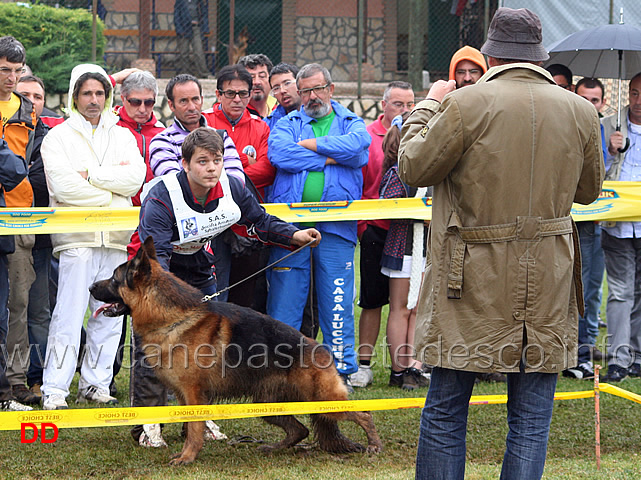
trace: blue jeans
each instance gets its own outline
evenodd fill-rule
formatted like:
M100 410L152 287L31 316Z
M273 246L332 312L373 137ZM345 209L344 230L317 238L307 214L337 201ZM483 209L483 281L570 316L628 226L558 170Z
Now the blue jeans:
M464 480L466 453L466 433L469 402L477 373L434 367L425 406L422 412L416 466L416 480ZM534 373L508 373L508 413L507 417L509 428L501 475L502 480L532 480L541 478L545 464L548 437L558 374Z
M599 332L598 327L598 320L602 297L602 284L605 265L603 249L601 247L601 228L598 223L586 221L576 223L579 235L582 261L582 280L583 284L585 309L584 316L579 318L579 364L591 359L590 346L594 346Z
M28 316L28 331L30 347L30 363L27 373L27 385L32 386L37 383L42 384L43 369L42 364L45 358L51 313L49 302L49 280L51 268L52 248L32 249L33 263L36 278L31 287L29 293Z
M9 289L8 260L6 254L0 254L0 346L5 348L1 349L6 350L6 338L8 330L8 307ZM0 400L8 400L12 398L11 387L5 373L5 362L4 351L0 351Z

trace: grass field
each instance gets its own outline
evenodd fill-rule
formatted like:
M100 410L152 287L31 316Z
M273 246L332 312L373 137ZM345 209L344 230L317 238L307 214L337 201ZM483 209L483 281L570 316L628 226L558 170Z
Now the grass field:
M281 439L281 430L265 424L259 419L227 420L218 422L230 440L207 443L194 464L177 468L168 466L169 455L181 451L180 424L167 424L164 433L169 449L145 449L137 446L130 436L128 427L61 429L56 443L22 445L19 431L0 431L0 479L108 478L113 479L339 479L413 479L420 413L420 408L373 412L374 418L385 449L380 455L332 455L321 451L310 442L287 451L264 455L255 448L262 442L272 443ZM596 468L594 438L594 400L586 399L557 402L553 416L545 475L545 479L641 479L641 405L603 393L601 397L601 440L602 466L599 472ZM506 433L506 407L502 405L470 406L466 479L494 479L499 477ZM425 397L426 389L413 393L387 386L390 371L382 362L384 349L379 338L374 384L366 389L357 389L353 399ZM559 377L557 391L590 390L593 383ZM128 371L124 369L117 378L120 406L128 406ZM506 393L506 385L481 383L475 387L474 395ZM641 395L641 379L627 379L617 386ZM341 426L347 435L364 443L364 433L352 423ZM76 397L77 378L73 381L70 402Z

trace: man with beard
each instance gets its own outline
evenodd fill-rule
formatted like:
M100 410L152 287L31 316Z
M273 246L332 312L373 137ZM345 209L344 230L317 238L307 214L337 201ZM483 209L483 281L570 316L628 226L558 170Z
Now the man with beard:
M470 46L464 46L453 55L450 63L449 76L449 80L456 80L456 88L460 88L466 86L475 84L487 70L486 62L480 51Z
M302 107L277 123L270 135L268 155L277 172L269 200L276 203L340 201L361 199L363 181L361 169L368 161L368 148L372 140L362 119L331 99L334 89L329 71L318 64L308 64L301 68L296 79ZM315 226L323 235L323 243L308 255L301 254L290 257L268 272L270 288L267 307L268 314L300 330L305 305L310 287L310 272L312 261L320 327L323 333L324 342L334 355L337 368L350 391L349 375L357 371L354 343L354 252L357 239L357 221L320 222ZM270 257L270 263L284 257L288 251L273 247ZM299 226L313 226L306 223Z
M269 75L273 65L270 59L265 54L250 54L239 59L238 64L244 66L250 74L252 79L251 98L247 107L251 113L262 118L266 118L276 105L276 99L268 94L271 89L269 81Z

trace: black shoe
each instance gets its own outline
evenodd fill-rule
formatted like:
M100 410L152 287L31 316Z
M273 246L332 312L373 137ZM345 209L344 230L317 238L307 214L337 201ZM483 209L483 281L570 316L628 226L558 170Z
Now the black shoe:
M602 382L609 382L607 383L619 382L628 377L628 369L621 367L617 365L610 365L608 368L607 374L601 377L600 380Z
M638 363L634 363L629 369L627 374L631 377L641 377L641 364Z
M400 374L393 371L391 371L390 376L389 384L388 385L392 387L397 387L401 388L403 385L405 375L404 371L400 372Z
M112 379L112 380L109 387L109 392L112 397L116 397L117 395L117 387L114 379Z
M348 394L352 394L354 393L354 389L351 384L351 382L349 378L349 375L345 374L340 374L341 378L347 389Z
M402 376L403 380L401 387L404 390L416 390L416 389L429 386L429 379L424 376L421 370L411 367L406 369Z
M594 379L594 371L593 367L592 362L588 361L563 371L562 374L565 377L573 378L578 379Z
M12 396L19 402L23 404L32 405L36 405L40 404L41 398L29 390L24 384L12 385Z
M505 375L498 372L489 372L487 373L476 373L476 380L480 382L495 383L507 383L507 378Z

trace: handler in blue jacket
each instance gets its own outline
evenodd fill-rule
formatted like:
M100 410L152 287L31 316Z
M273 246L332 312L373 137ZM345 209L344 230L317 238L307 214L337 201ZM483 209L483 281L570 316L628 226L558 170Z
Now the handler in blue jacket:
M277 123L270 134L268 153L271 162L277 170L270 199L274 203L345 201L361 199L363 179L361 169L368 161L368 148L372 140L361 118L331 99L334 89L329 72L319 64L308 64L301 68L296 80L303 107L298 111L293 111ZM309 254L296 255L287 259L268 272L269 290L267 312L273 317L299 329L310 285L310 271L312 261L319 314L319 321L325 344L333 351L337 368L350 390L349 375L357 370L354 342L354 253L357 238L357 221L320 222L315 227L323 233L323 243ZM280 248L272 248L270 263L286 255L287 251Z

